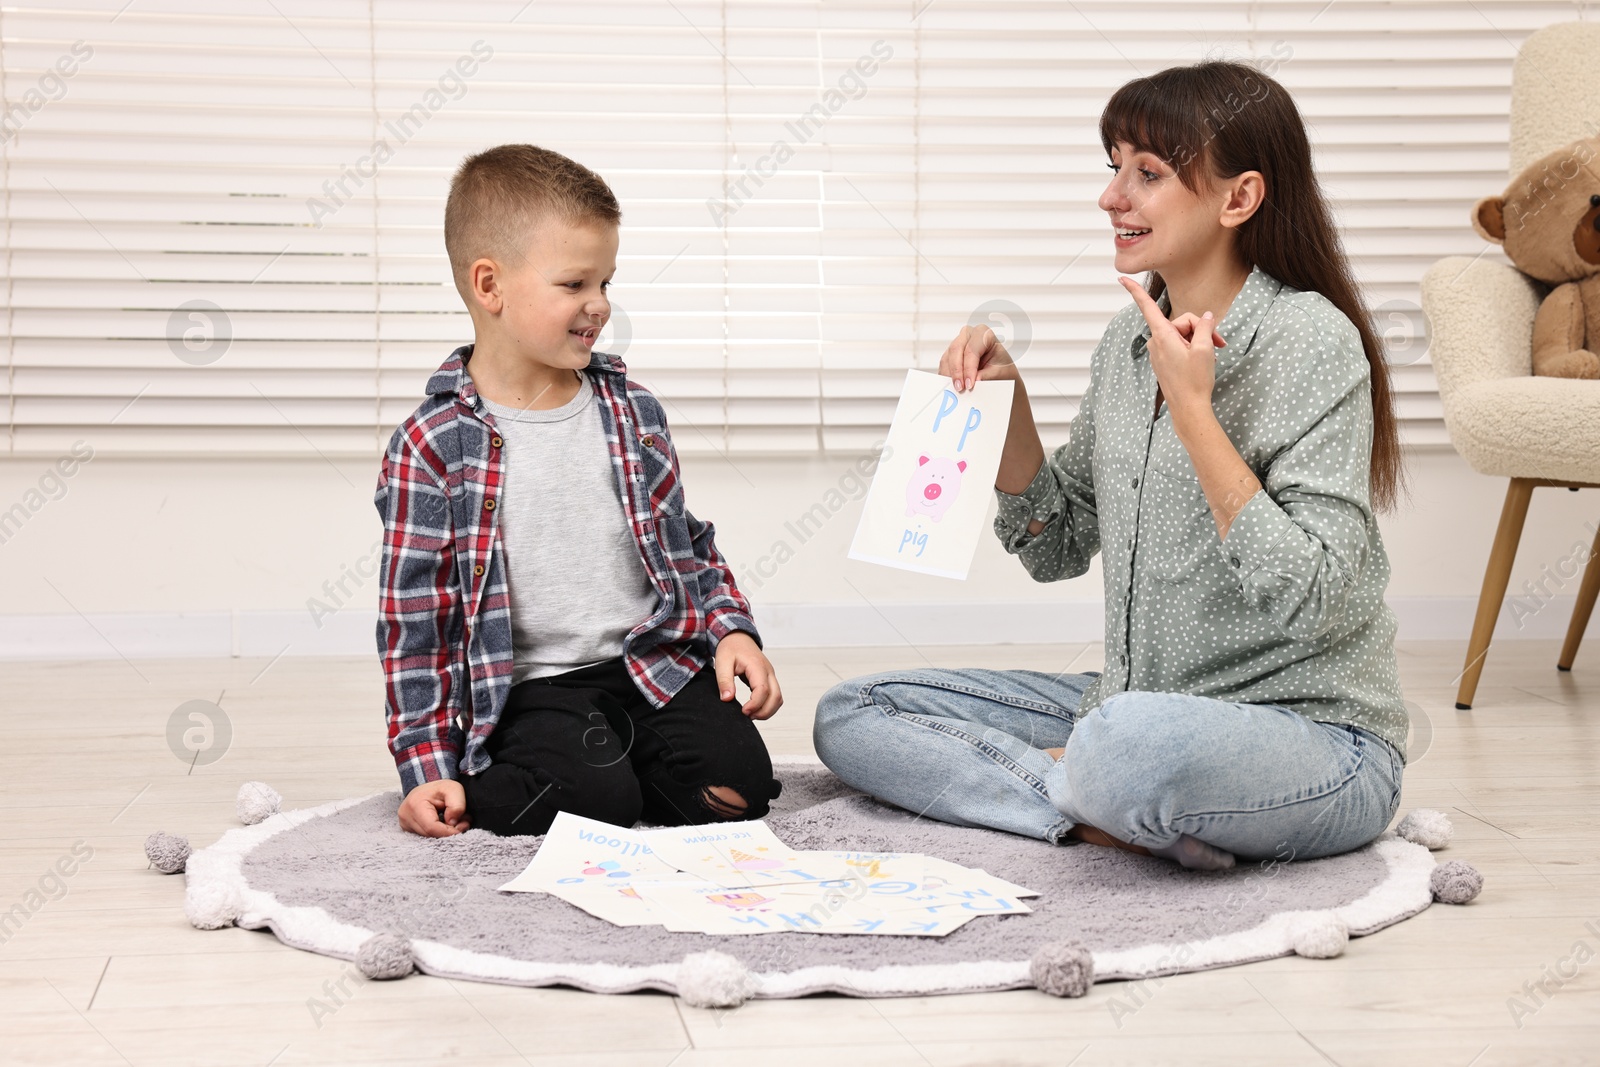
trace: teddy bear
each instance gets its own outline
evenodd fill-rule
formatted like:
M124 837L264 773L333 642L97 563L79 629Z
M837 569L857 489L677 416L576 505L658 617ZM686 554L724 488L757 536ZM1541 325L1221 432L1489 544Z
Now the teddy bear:
M1512 180L1504 195L1483 198L1473 208L1473 228L1486 240L1503 245L1507 256L1521 272L1552 287L1543 299L1535 319L1532 348L1533 374L1600 380L1600 240L1600 137L1577 140L1533 162Z

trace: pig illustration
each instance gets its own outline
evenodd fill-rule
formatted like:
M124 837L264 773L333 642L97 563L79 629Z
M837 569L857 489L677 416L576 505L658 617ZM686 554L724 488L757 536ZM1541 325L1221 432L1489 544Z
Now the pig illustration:
M946 458L932 458L921 454L918 468L913 474L907 486L907 516L924 516L935 522L940 521L959 493L963 473L967 466L966 460L956 461Z

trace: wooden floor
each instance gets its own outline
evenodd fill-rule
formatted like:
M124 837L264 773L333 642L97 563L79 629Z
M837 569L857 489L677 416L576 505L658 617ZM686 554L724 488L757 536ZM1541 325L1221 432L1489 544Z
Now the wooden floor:
M9 749L0 844L0 909L34 909L0 946L0 1064L425 1065L459 1058L480 1065L894 1065L1195 1063L1472 1065L1600 1063L1600 650L1586 649L1572 674L1557 673L1555 643L1503 642L1492 649L1474 711L1452 709L1459 643L1404 644L1400 672L1419 720L1401 808L1440 808L1455 821L1456 842L1437 859L1464 858L1487 876L1483 895L1468 907L1437 906L1398 926L1352 943L1340 959L1289 958L1144 983L1102 983L1081 1000L1057 1000L1034 991L878 1001L833 997L753 1002L733 1012L697 1011L662 993L602 997L564 989L529 990L422 977L387 983L347 981L336 1005L328 990L350 972L348 963L284 947L269 932L193 930L182 916L183 879L149 870L140 845L153 829L184 833L200 848L236 824L232 802L240 781L260 778L281 790L289 809L398 786L384 743L380 678L375 660L115 661L0 665ZM764 729L775 754L808 755L815 698L840 677L928 661L904 648L776 651L788 705ZM168 718L190 699L219 703L232 730L220 760L192 766L168 747ZM940 665L1095 669L1099 645L940 648ZM93 856L57 883L47 875L75 846ZM314 1016L313 999L336 1009Z

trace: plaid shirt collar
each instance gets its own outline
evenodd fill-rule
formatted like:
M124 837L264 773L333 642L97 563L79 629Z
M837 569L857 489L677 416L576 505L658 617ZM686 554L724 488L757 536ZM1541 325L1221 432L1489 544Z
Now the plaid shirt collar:
M474 409L478 411L478 394L474 383L466 368L474 349L474 344L466 344L453 351L443 364L435 371L426 384L426 392L430 395L456 395ZM618 356L596 351L591 353L591 358L587 370L613 373L620 379L626 379L627 368Z

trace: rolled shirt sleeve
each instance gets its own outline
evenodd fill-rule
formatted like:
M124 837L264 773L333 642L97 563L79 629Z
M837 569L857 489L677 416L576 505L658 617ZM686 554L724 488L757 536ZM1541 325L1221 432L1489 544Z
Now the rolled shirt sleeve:
M1019 555L1025 567L1036 581L1047 582L1083 575L1099 548L1099 523L1095 500L1092 466L1094 451L1094 390L1092 385L1071 424L1069 441L1045 457L1037 474L1020 495L996 490L998 504L994 530L1007 552ZM1044 525L1037 534L1029 534L1028 527L1035 519Z

